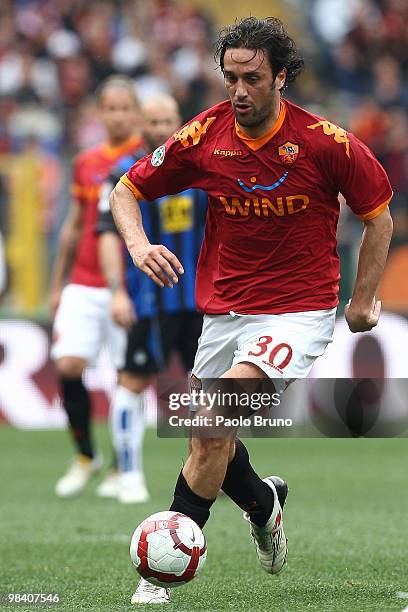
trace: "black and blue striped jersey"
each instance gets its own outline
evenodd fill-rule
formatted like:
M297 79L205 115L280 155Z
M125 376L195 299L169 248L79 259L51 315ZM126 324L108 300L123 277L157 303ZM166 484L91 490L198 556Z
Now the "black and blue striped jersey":
M126 251L126 269L128 292L134 303L138 318L143 319L153 317L161 313L177 313L184 310L196 311L195 292L196 267L203 239L207 207L207 196L204 191L196 189L188 189L176 195L165 196L153 201L139 201L144 229L151 244L163 244L178 257L184 268L184 273L173 288L160 288L143 273L135 267L128 253ZM124 173L139 159L146 153L139 150L135 155L127 155L121 159L102 188L99 204L99 215L96 229L99 234L108 231L117 231L109 206L109 194Z

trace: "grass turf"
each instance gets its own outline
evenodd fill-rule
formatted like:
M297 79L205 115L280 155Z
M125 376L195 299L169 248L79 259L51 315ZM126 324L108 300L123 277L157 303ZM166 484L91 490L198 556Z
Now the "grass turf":
M408 602L397 598L397 592L408 592L407 538L408 532L407 448L405 439L374 440L326 439L247 440L254 465L262 475L278 474L287 478L290 489L285 517L289 548L288 565L279 576L270 577L260 569L241 512L226 498L219 499L213 508L212 517L206 528L209 551L205 568L199 579L174 591L171 604L154 606L154 610L193 612L197 610L218 611L227 610L348 612L402 610ZM65 468L71 449L66 432L23 432L0 426L2 502L0 530L1 558L0 591L37 592L60 592L64 600L55 609L62 611L99 611L152 610L151 606L132 607L129 601L138 579L129 559L128 547L132 531L143 518L155 511L167 509L175 480L186 454L186 440L157 440L154 431L148 431L145 447L145 464L152 502L136 506L123 506L113 500L102 500L95 496L96 479L82 496L68 500L57 499L53 493L53 485ZM95 435L106 456L110 458L108 435L105 426L97 426ZM38 605L3 606L1 610L32 610L46 608Z

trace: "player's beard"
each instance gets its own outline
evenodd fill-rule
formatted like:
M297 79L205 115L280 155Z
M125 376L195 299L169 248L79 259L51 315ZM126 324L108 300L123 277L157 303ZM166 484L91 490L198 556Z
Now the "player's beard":
M246 127L258 127L264 123L267 119L270 113L270 111L267 113L262 113L253 108L251 112L244 114L240 113L237 109L234 108L234 112L236 120L241 126Z
M272 95L262 107L258 109L252 104L252 109L250 113L241 114L238 109L237 110L233 104L233 111L238 124L242 126L242 127L253 128L262 126L262 124L267 124L270 117L273 112L274 106L274 100Z

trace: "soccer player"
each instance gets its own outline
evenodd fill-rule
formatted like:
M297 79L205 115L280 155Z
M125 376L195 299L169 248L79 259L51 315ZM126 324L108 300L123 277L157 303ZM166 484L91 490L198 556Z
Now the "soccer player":
M112 76L100 85L97 97L101 121L106 129L107 141L79 154L74 161L73 172L72 203L63 227L51 283L50 302L51 315L54 320L52 353L61 388L63 404L68 416L69 427L74 440L77 456L65 475L57 481L55 491L58 496L65 497L77 494L85 487L92 474L100 468L101 460L95 453L91 438L90 423L91 401L82 379L84 368L94 363L104 343L109 345L115 364L120 365L126 341L124 330L112 321L109 310L111 295L99 266L97 240L95 228L99 190L109 171L126 152L134 152L141 144L141 138L135 132L139 109L132 81L123 76ZM68 285L63 286L70 271Z
M172 352L178 351L186 372L191 371L202 325L202 315L196 311L194 292L196 267L203 237L207 204L207 195L199 190L189 189L174 196L167 196L151 202L141 202L141 211L150 241L166 244L184 261L185 273L176 289L160 288L135 267L127 253L126 285L124 281L123 258L123 242L119 236L109 206L109 194L120 178L143 154L139 150L133 155L128 155L121 159L101 190L97 230L100 235L99 248L102 269L113 295L111 309L114 320L129 331L125 365L118 375L118 385L111 406L111 423L113 442L118 461L119 475L110 479L111 495L126 503L145 501L147 494L142 468L142 446L144 427L143 392L151 380L152 375L164 369ZM173 97L162 94L147 100L141 107L143 121L142 136L148 153L154 151L180 127L179 107Z
M218 40L217 53L229 100L207 109L166 142L160 159L150 156L138 162L123 178L111 195L111 206L116 222L136 266L161 286L171 286L184 269L176 256L165 245L150 244L144 231L137 200L157 198L192 186L204 189L209 194L209 210L204 241L197 270L196 295L198 307L206 314L193 370L195 378L272 379L275 389L281 393L292 379L305 377L332 338L338 300L339 262L336 250L336 229L339 213L338 193L342 193L354 213L361 219L364 228L354 289L345 314L351 332L369 331L378 323L381 305L374 297L384 268L392 231L388 204L393 194L384 170L366 146L345 130L281 97L284 89L300 73L303 63L295 44L278 19L247 18L225 29ZM187 514L203 528L220 488L245 511L262 568L273 575L280 571L286 559L287 545L283 529L282 510L287 491L286 483L275 477L261 479L252 467L244 444L238 440L192 437L189 456L176 484L171 510ZM132 601L168 601L169 591L150 586L142 579Z

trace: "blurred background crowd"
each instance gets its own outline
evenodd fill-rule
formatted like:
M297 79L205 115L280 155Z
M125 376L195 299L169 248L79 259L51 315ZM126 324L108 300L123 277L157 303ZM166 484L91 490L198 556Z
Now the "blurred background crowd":
M382 289L384 300L390 309L408 313L408 73L408 1L404 0L308 0L254 1L238 8L234 1L138 0L0 0L0 230L4 239L8 276L1 306L3 313L45 313L47 283L57 244L58 233L69 203L70 161L76 152L97 142L103 137L92 96L100 80L117 71L131 76L141 100L158 91L170 92L178 99L185 122L202 109L225 99L223 81L212 57L212 46L220 26L248 13L266 16L271 13L282 18L304 53L306 71L286 93L289 98L351 130L371 148L386 168L395 192L392 208L395 225L392 253ZM343 272L342 298L348 298L352 283L361 226L351 215L344 214L339 233Z

